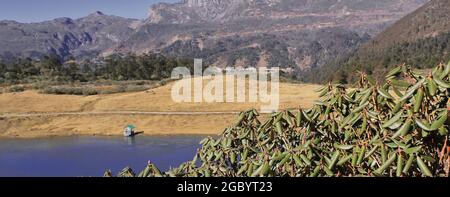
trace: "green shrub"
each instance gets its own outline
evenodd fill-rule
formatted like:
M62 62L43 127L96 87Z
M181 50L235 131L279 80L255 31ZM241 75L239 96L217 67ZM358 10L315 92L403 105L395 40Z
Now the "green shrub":
M151 88L149 86L133 85L129 85L125 87L125 91L128 92L134 92L145 91Z
M144 81L140 81L136 82L136 84L137 85L141 86L146 84L146 82Z
M450 64L436 66L431 76L416 74L407 66L401 66L391 70L385 78L387 83L378 82L369 76L362 74L356 88L349 89L339 84L330 84L317 90L321 98L309 109L289 110L273 113L264 122L257 118L260 114L254 109L239 114L239 118L233 126L226 128L219 137L208 137L200 141L201 146L191 160L165 172L158 169L155 164L149 162L141 173L134 173L129 167L123 170L116 176L165 177L338 177L383 177L387 176L406 177L447 177L450 170L449 150L447 151L450 127L448 106L450 94ZM104 176L113 176L109 170ZM414 82L402 76L413 78Z
M98 94L98 91L96 89L89 87L76 87L58 86L54 86L52 87L48 87L43 90L43 93L49 94L66 95L83 95L87 96L90 95L94 95Z
M96 89L92 88L81 88L82 90L82 94L86 96L95 95L99 94L98 93L98 91Z
M118 86L114 86L112 89L102 90L98 93L101 94L112 94L128 92L135 92L144 91L152 88L151 86L145 85L120 85Z
M9 92L21 92L25 91L25 90L24 86L20 85L13 85L15 86L12 86L9 88Z
M31 87L33 89L39 90L47 88L53 86L58 85L62 85L59 83L51 81L44 80L42 81L38 81L32 84Z

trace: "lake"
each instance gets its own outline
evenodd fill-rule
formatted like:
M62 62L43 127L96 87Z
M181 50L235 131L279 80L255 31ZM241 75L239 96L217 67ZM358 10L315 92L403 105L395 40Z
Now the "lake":
M35 139L0 139L0 176L4 177L15 176L42 176L46 177L89 176L102 176L105 170L110 169L115 174L125 167L130 166L137 174L144 168L149 160L156 164L162 170L166 170L172 167L177 167L182 163L190 160L194 157L196 150L200 147L199 142L205 136L137 136L133 138L117 137L66 137Z

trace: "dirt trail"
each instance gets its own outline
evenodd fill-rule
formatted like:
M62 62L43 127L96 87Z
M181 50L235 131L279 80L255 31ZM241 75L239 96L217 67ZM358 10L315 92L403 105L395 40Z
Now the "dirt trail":
M62 116L91 116L106 115L104 116L113 115L186 115L235 115L241 113L239 112L228 111L218 112L163 112L150 112L128 111L108 111L106 112L60 112L38 113L10 113L0 114L0 117L6 118L21 117L39 117Z
M95 109L95 105L102 99L100 98L96 98L95 100L89 101L84 104L80 107L80 112L91 111Z

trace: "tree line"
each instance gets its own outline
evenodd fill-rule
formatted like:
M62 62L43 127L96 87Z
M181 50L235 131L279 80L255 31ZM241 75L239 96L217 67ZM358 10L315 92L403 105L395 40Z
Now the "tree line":
M93 61L87 60L80 62L71 57L68 61L62 62L57 56L46 56L38 60L27 58L19 58L9 63L0 62L0 83L17 84L43 80L62 82L86 82L104 79L105 80L115 80L119 81L132 80L159 80L170 77L173 68L182 66L193 69L193 60L188 58L180 58L170 57L159 54L148 53L141 55L130 54L126 55L114 55Z

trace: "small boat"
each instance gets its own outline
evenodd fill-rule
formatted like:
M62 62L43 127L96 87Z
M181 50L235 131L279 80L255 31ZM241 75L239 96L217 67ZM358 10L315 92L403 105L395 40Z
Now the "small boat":
M127 125L127 127L125 127L123 133L124 137L130 137L134 136L135 132L135 128L137 128L133 125Z

